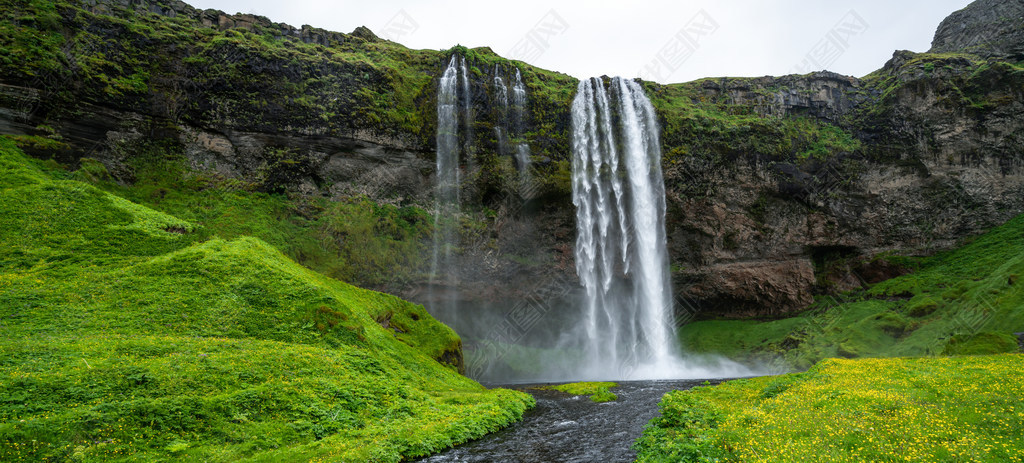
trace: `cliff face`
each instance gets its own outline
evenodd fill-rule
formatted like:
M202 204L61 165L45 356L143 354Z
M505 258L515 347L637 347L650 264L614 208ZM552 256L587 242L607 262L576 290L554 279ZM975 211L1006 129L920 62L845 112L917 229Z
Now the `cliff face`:
M555 276L572 279L573 207L568 193L569 107L577 80L501 58L486 49L412 50L380 39L364 28L345 34L275 23L263 17L199 10L176 1L92 0L39 7L5 0L4 63L0 76L0 133L49 139L35 154L73 163L84 156L99 159L122 184L133 183L132 156L155 141L186 160L191 170L244 180L258 190L302 197L353 198L425 209L432 208L437 77L453 52L465 57L470 67L475 122L464 167L465 228L460 248L464 279L455 286L433 289L481 305L523 296ZM929 254L1023 212L1024 76L1016 50L1020 45L1019 2L978 2L942 22L930 53L897 52L882 69L860 79L822 72L799 76L704 80L670 85L643 83L660 116L669 207L669 244L679 306L701 310L699 316L777 316L805 308L814 295L848 289L906 271L886 254ZM520 70L529 93L524 133L534 156L534 183L526 194L516 185L512 158L501 154L494 128L503 122L495 99L494 76ZM426 269L395 269L410 279L363 283L422 301ZM970 45L972 32L995 20L1000 26L989 29L1001 53L981 53Z
M1016 57L1018 61L1024 54L1024 0L978 0L963 9L953 13L941 22L933 39L930 53L944 53L966 51L985 57Z
M879 255L885 253L919 255L950 247L959 239L992 227L1024 211L1018 198L1024 197L1022 121L1024 74L1018 65L966 55L938 55L898 52L882 69L862 79L842 78L828 74L700 82L692 85L701 97L723 100L723 108L741 108L776 119L775 126L783 126L787 118L810 117L834 124L853 134L856 146L831 150L824 156L776 157L768 146L741 153L704 149L682 158L669 157L666 181L670 186L671 246L677 263L677 293L719 316L777 315L807 306L813 294L852 289L906 271ZM756 138L765 129L737 127L739 140ZM696 131L691 137L716 136Z

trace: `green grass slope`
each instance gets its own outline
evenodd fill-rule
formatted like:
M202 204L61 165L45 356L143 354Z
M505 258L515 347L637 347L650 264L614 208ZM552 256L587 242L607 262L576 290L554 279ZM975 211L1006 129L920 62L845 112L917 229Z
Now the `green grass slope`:
M393 461L426 454L480 436L519 419L533 401L528 395L508 390L487 390L435 359L456 359L460 341L453 331L431 318L420 306L333 280L301 267L264 242L253 238L209 239L193 224L136 204L78 181L58 179L19 151L9 139L0 141L0 461L105 461L114 460L199 461L272 460Z
M1018 216L1007 223L965 243L960 248L916 261L907 260L902 264L917 268L913 273L881 282L868 289L835 297L822 297L806 312L796 317L770 321L746 320L712 320L688 324L679 331L683 347L693 352L717 352L738 359L752 360L781 354L795 367L806 368L818 360L829 357L872 357L1013 352L1018 349L1014 332L1024 332L1024 271L1024 216Z
M184 219L201 226L196 232L203 237L217 236L226 239L250 236L263 240L299 263L322 274L363 286L396 289L421 276L428 264L432 219L427 211L415 205L400 206L374 202L362 196L333 199L256 191L255 185L244 181L191 170L179 147L149 144L139 146L127 163L133 171L133 183L127 184L114 181L101 163L86 157L74 173L66 174L136 203ZM17 140L20 146L28 145L34 138L22 137Z
M637 443L638 462L830 462L851 461L902 462L1024 462L1024 408L1019 400L1024 394L1024 354L1004 354L990 356L902 359L825 360L805 373L729 381L717 386L670 392L660 402L661 416L653 420Z

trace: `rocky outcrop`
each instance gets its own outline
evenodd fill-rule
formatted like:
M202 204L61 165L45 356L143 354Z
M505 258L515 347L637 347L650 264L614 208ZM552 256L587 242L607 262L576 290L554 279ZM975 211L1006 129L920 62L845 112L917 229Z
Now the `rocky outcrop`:
M239 13L231 15L219 10L209 9L203 10L195 8L181 0L84 0L83 5L89 11L99 14L118 14L118 10L127 10L142 14L155 14L172 18L182 16L194 19L203 26L220 30L234 29L250 31L271 31L275 39L289 38L296 39L306 43L334 46L355 40L376 41L380 39L365 27L358 28L351 34L338 33L306 25L296 28L284 23L276 23L263 16Z
M976 0L966 7L953 13L941 22L932 41L931 53L966 52L986 57L1011 57L1024 58L1024 0Z
M701 98L707 101L718 102L739 108L748 107L752 113L764 116L778 117L809 116L832 122L837 122L858 104L863 102L867 96L858 92L862 84L859 79L826 71L818 71L803 76L791 75L780 77L702 79L696 82L699 86Z
M428 203L431 197L433 162L397 143L380 144L357 138L310 134L251 132L182 125L167 126L162 118L85 103L78 105L79 117L49 121L53 130L61 135L61 148L56 154L62 161L72 163L84 156L102 161L115 178L130 182L134 176L125 163L135 149L154 139L173 141L194 170L240 180L256 189L267 191L292 191L307 195L328 195L334 197L366 196L382 203ZM6 107L0 118L0 133L18 135L34 133L36 128L17 103L38 97L38 93L18 86L0 84L0 102ZM46 154L55 155L51 148Z

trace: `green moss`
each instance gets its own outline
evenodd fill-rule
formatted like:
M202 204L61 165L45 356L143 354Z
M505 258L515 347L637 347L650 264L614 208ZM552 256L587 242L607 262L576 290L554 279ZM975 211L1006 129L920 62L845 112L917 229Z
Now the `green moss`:
M363 285L404 284L424 274L425 247L432 232L432 219L426 211L418 207L374 203L361 195L335 201L318 198L304 198L256 191L258 184L206 174L197 174L189 171L183 156L174 154L179 148L156 143L129 147L134 154L128 163L135 175L135 182L130 185L114 182L102 164L90 159L82 159L80 168L71 174L72 178L89 182L105 190L133 201L202 225L198 232L203 237L215 236L227 239L245 236L255 236L275 246L291 258L321 273ZM280 171L297 162L294 153L285 150L269 153L270 158L260 170L270 173Z
M982 332L972 335L955 335L948 341L943 351L944 354L951 355L980 355L985 354L1008 353L1016 352L1020 350L1017 337L1005 332Z
M578 382L544 387L547 389L559 391L574 395L590 395L591 400L598 403L613 401L617 399L616 395L609 390L619 385L613 382Z
M760 114L755 106L739 104L725 98L711 98L703 87L704 81L717 79L705 79L687 83L666 85L644 82L646 92L658 113L662 128L661 140L668 181L673 189L692 196L714 194L714 185L694 183L702 180L691 175L681 175L688 183L672 184L672 169L677 165L686 170L689 157L699 159L704 169L730 169L734 163L742 159L756 158L767 161L803 164L832 160L861 151L863 147L850 128L803 116L770 117ZM764 89L754 86L768 96L782 89Z
M917 300L908 306L907 311L908 315L915 317L921 317L929 315L935 312L939 307L939 302L929 297L922 297L920 298L916 298Z

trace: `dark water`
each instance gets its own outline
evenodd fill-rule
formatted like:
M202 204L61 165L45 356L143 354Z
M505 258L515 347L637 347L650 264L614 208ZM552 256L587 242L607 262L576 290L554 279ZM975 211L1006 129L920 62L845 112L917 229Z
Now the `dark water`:
M588 396L572 396L555 391L531 389L537 385L506 385L501 387L520 390L533 394L538 405L526 414L521 422L480 439L417 461L430 463L451 462L551 463L560 462L632 462L636 455L630 448L635 440L641 435L644 425L658 414L657 405L664 393L671 390L688 389L701 384L703 380L653 381L619 382L619 387L611 389L619 398L615 401L599 404L591 401ZM711 380L715 384L722 380Z

